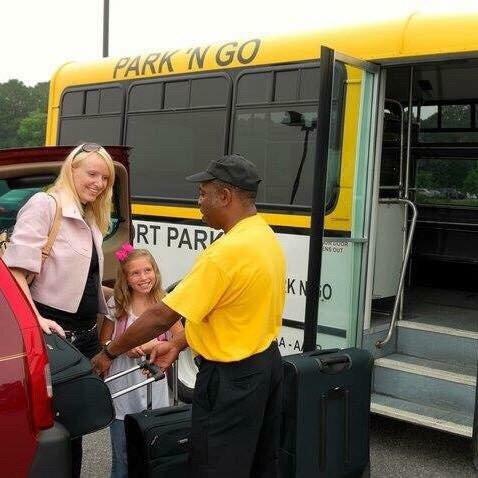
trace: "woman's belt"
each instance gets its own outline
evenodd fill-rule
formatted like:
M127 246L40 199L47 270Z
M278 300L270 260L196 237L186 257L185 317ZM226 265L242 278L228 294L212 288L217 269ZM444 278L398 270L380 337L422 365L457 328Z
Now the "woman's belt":
M67 341L68 340L73 343L76 340L96 330L98 324L94 324L91 328L87 329L86 329L64 330Z

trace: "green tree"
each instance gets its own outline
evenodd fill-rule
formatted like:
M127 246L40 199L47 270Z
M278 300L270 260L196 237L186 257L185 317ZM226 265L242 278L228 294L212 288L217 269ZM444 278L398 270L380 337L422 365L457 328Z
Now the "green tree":
M478 167L476 167L469 171L469 172L464 181L463 186L464 191L468 193L476 195L477 193L478 195Z
M0 148L4 148L22 146L39 146L44 144L44 135L33 134L34 124L37 129L41 128L45 129L49 85L47 82L39 83L33 87L29 87L15 78L4 83L0 83ZM19 130L22 121L30 116L26 127L23 123L21 133ZM43 117L43 126L40 124ZM35 137L38 142L33 142Z
M49 82L39 82L34 87L30 88L31 92L32 105L33 109L46 113L48 104Z
M32 109L31 100L31 96L28 88L20 80L11 80L0 85L0 147L3 148L16 146L16 135L21 119L28 115Z
M437 187L437 182L432 172L428 171L419 170L417 171L416 180L416 185L419 189L420 188L432 189Z
M41 146L45 144L46 113L38 111L32 112L26 117L21 120L19 126L17 133L18 145L21 146Z

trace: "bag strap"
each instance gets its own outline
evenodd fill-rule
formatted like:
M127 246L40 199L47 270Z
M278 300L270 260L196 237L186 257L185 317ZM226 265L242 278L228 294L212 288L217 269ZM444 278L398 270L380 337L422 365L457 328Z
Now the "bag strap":
M54 194L48 193L48 195L54 199L56 209L54 219L49 232L46 244L42 247L42 264L50 253L59 231L61 224L62 209L61 204L59 200Z

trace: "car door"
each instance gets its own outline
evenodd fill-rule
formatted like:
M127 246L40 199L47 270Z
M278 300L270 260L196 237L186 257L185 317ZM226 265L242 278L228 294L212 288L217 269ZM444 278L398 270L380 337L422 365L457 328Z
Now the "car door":
M44 190L54 182L60 170L62 162L73 147L62 146L57 147L23 148L0 150L0 232L13 229L18 211L28 200L36 192ZM105 147L113 158L116 176L113 195L113 208L111 218L111 226L104 238L103 249L105 260L105 267L103 280L106 285L113 285L116 274L116 262L114 253L122 244L131 240L131 225L128 166L128 148L120 146Z

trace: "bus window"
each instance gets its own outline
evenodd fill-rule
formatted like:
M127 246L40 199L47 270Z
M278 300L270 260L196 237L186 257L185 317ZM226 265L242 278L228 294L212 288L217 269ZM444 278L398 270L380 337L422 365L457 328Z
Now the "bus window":
M181 81L179 82L172 82L166 83L165 87L164 100L164 109L187 108L189 101L189 81Z
M212 76L185 81L170 81L162 83L134 85L130 91L125 143L133 148L131 152L131 185L132 195L136 197L154 196L162 198L183 199L197 199L197 186L183 180L186 176L197 170L204 169L210 160L224 154L227 129L227 108L230 86L229 79L224 76ZM154 110L139 110L148 106L148 94L151 99L150 104L157 105ZM164 109L159 100L161 91L164 91Z
M270 97L270 87L272 80L272 75L269 71L268 73L260 73L246 74L241 77L238 83L237 104L244 104L263 103L268 101Z
M443 128L471 128L471 105L467 104L468 105L443 105L441 109L442 115L442 121L441 123Z
M294 69L282 69L274 71L247 72L238 78L236 109L234 124L232 151L244 155L256 164L263 179L258 194L257 203L286 205L310 206L312 198L313 170L317 125L317 101L319 89L319 69L315 67ZM329 165L327 189L327 204L329 209L333 206L340 173L340 150L342 122L344 72L343 68L338 68L336 86L332 108L333 122L336 126L331 135L332 160Z
M228 83L223 79L225 78L214 78L196 79L191 81L191 96L190 101L191 107L222 106L226 106L228 98Z
M416 195L416 202L421 204L438 205L469 206L478 207L478 159L436 158L429 159L423 158L417 160L416 181L417 192Z
M295 101L297 98L298 70L294 70L290 71L280 71L276 73L275 77L274 102L291 101Z
M154 83L140 84L132 86L130 90L128 101L128 111L146 111L162 109L163 93L163 83L157 82Z
M420 116L421 124L422 128L438 128L438 105L425 105L420 107Z
M99 113L101 114L116 113L120 113L122 110L122 104L123 98L121 94L119 89L115 88L105 88L100 90Z
M97 115L99 112L99 91L97 90L86 91L85 112L85 115Z
M84 91L75 91L73 92L69 92L65 94L63 98L62 109L62 116L73 115L79 115L83 114L84 102Z
M61 106L61 119L58 144L63 145L76 144L80 141L92 141L107 145L121 144L122 132L122 122L123 98L122 89L118 87L107 87L103 88L92 88L67 92L63 96Z
M478 131L476 119L475 120L477 105L474 103L442 103L438 104L428 104L417 107L417 115L420 122L420 133L418 139L419 143L472 143L477 141L478 137Z
M475 118L477 106L475 103L457 104L449 103L433 104L423 105L418 108L418 114L420 125L419 142L424 143L473 143L477 141L478 137L478 125Z
M307 69L302 69L300 72L299 99L302 100L318 100L319 88L319 68L311 68Z
M255 163L258 168L262 180L257 199L259 203L284 204L290 204L294 181L297 175L302 156L305 154L300 184L296 192L294 204L303 205L311 205L313 176L314 148L316 137L317 115L317 106L306 107L293 105L290 110L279 108L251 108L242 110L236 113L234 132L234 144L233 151L243 155Z

